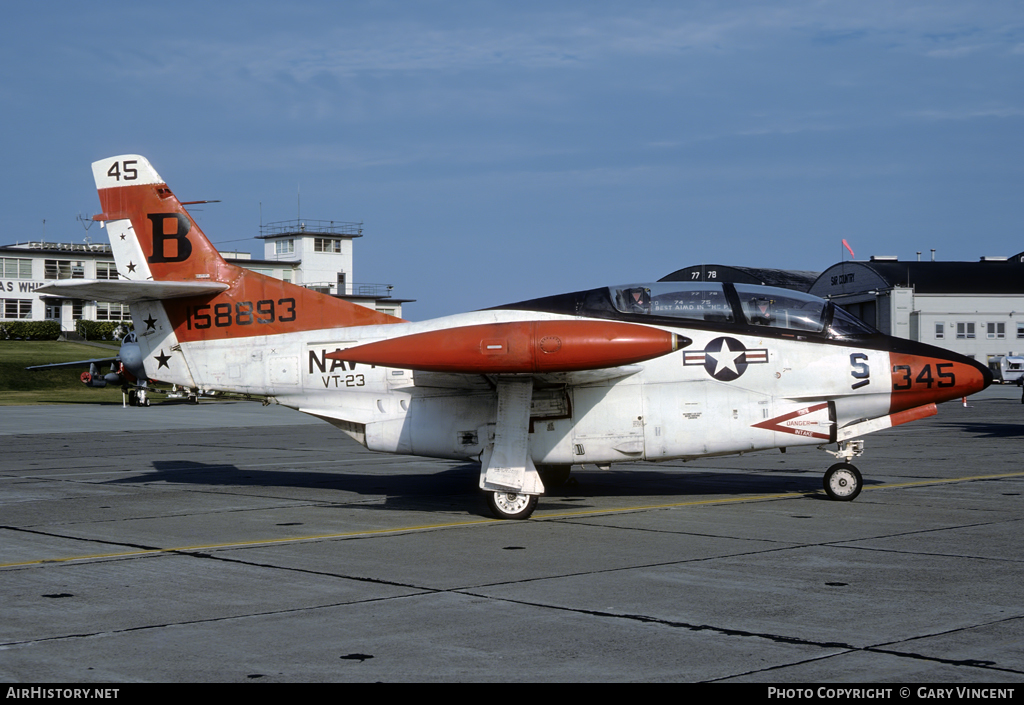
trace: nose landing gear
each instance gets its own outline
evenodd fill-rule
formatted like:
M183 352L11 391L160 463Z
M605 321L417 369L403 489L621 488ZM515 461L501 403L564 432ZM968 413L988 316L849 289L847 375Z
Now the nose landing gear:
M858 496L862 488L862 478L858 469L850 463L837 463L829 468L824 475L823 484L826 493L830 499L840 501L851 501Z
M857 457L863 454L864 444L863 440L840 441L838 451L832 451L819 445L819 448L844 461L833 465L826 471L823 480L823 487L828 497L833 500L840 501L853 501L861 492L863 483L861 474L857 468L849 462L853 457Z

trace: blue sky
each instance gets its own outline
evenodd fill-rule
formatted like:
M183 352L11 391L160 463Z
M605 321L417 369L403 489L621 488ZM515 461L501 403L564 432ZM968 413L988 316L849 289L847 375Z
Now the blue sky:
M357 241L354 281L393 284L396 296L418 300L404 314L416 320L566 291L657 278L686 265L708 263L821 270L840 259L845 237L860 259L879 254L959 260L1024 252L1024 5L1018 2L376 2L179 2L21 2L7 8L0 32L0 174L6 223L3 244L42 236L60 242L103 237L97 226L86 233L75 217L99 210L89 168L93 160L124 153L144 154L183 200L223 199L193 214L219 247L263 251L254 237L263 222L296 218L298 193L304 218L364 221L365 237Z

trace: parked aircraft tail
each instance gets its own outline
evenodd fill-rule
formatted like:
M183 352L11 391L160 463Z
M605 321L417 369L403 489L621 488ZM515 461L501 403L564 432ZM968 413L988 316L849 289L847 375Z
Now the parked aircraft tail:
M106 222L120 280L106 283L105 301L160 301L179 342L239 338L317 329L396 323L401 319L251 271L225 261L149 162L140 155L122 155L94 162L92 168L103 212L95 218Z

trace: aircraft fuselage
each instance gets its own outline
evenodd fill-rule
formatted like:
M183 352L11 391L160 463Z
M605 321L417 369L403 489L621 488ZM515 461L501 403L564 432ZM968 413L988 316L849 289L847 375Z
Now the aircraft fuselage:
M690 341L683 349L608 373L568 373L536 376L530 412L530 455L537 466L687 458L837 441L837 431L862 419L877 418L970 393L981 387L982 371L947 352L873 333L856 340L830 340L788 330L767 328L752 336L748 328L729 325L690 327L681 324L661 327ZM498 399L489 377L395 368L328 358L332 353L383 340L485 323L532 320L573 321L579 317L532 311L506 309L474 312L426 322L345 328L236 339L194 341L180 347L187 369L160 369L160 377L179 384L268 396L276 402L330 420L372 450L455 459L478 459L493 433ZM160 357L155 348L146 356Z

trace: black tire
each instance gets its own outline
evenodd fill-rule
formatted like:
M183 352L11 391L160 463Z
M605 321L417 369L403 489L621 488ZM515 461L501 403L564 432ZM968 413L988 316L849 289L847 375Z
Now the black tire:
M538 504L538 495L529 495L512 492L487 492L488 502L493 515L498 519L519 520L529 519Z
M862 476L856 467L848 463L837 463L829 468L824 475L823 482L824 490L830 499L838 501L852 501L860 494L862 487Z
M545 488L550 489L563 487L569 479L571 472L571 465L552 465L550 466L539 466L537 469Z

